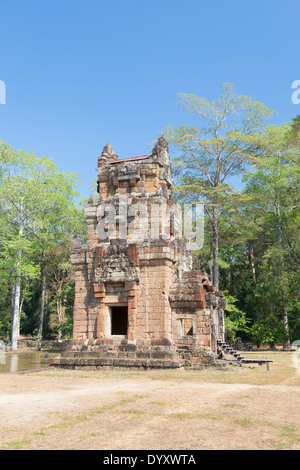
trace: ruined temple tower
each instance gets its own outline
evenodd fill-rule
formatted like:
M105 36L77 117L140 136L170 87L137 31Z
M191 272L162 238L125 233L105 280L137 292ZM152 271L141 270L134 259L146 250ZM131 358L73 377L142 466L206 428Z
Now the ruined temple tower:
M223 340L224 331L223 310L225 303L222 292L216 292L205 273L192 270L192 259L177 223L180 218L181 210L172 197L172 173L167 141L162 135L149 155L120 160L108 143L98 160L98 197L96 201L91 197L85 211L87 223L87 247L76 246L72 254L72 261L75 271L75 294L73 338L69 351L69 359L62 360L60 364L83 365L98 368L108 365L138 367L179 367L187 364L191 367L200 367L214 363L217 349L217 340ZM83 363L83 351L89 352L89 358ZM94 363L90 355L95 353ZM73 363L70 355L73 350Z

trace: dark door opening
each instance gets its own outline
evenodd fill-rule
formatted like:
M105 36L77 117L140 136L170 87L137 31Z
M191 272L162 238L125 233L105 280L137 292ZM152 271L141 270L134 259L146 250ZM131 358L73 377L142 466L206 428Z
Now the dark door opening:
M119 306L117 307L111 307L111 335L127 335L128 329L128 307L126 306Z

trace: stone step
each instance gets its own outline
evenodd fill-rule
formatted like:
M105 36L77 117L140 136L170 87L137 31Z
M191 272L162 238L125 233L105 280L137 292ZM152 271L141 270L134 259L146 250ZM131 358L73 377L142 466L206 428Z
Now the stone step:
M126 345L112 344L84 344L72 344L67 347L65 351L68 352L100 352L111 351L118 352L116 351L125 352L141 352L145 353L149 352L174 353L176 352L176 347L172 346L141 345L127 344Z
M99 369L113 367L130 368L153 369L162 369L166 368L171 369L176 369L184 367L184 361L166 360L157 360L153 359L147 360L135 359L113 358L82 358L77 357L73 358L49 358L49 365L53 367L68 368L75 369L88 368L96 370Z
M217 343L225 353L229 354L236 358L238 363L241 364L250 364L252 363L261 364L259 365L273 362L272 360L258 359L248 359L243 356L242 356L225 342L221 341L217 341Z
M66 358L72 358L76 357L83 358L112 358L117 357L121 359L157 359L164 360L162 359L171 360L178 357L176 353L172 353L160 351L153 351L143 352L137 351L127 352L115 351L111 350L107 351L103 350L97 351L66 351L61 353L61 357Z
M217 341L218 344L224 352L225 353L231 355L236 358L236 359L238 362L242 362L244 359L244 357L239 354L235 349L230 346L225 342L219 341Z

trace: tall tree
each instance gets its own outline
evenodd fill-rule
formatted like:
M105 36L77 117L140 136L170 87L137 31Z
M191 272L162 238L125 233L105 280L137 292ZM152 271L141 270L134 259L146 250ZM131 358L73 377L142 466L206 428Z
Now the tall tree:
M12 285L12 322L11 326L12 350L17 350L21 288L22 278L32 279L41 275L40 265L50 242L55 240L59 231L64 232L64 225L68 219L68 211L74 207L73 199L76 194L73 186L78 183L76 175L71 173L59 173L54 163L44 157L38 158L31 152L17 151L3 146L10 159L2 159L1 164L0 195L0 207L1 225L9 227L8 235L3 239L2 266L11 273ZM42 299L41 312L42 319L44 305ZM43 264L42 272L45 277L45 269ZM45 287L44 276L42 285Z
M254 157L250 151L266 121L274 112L261 103L254 101L248 96L234 94L234 86L230 83L225 83L220 98L211 102L204 98L193 95L179 94L179 103L187 113L194 113L205 123L205 127L198 127L182 126L176 129L171 126L167 127L164 131L170 143L180 152L180 156L174 160L174 174L181 178L178 183L185 186L188 178L193 179L193 183L198 185L198 193L202 192L205 198L206 208L212 232L212 266L213 282L216 288L219 289L219 232L218 221L224 193L228 192L228 179L241 173Z

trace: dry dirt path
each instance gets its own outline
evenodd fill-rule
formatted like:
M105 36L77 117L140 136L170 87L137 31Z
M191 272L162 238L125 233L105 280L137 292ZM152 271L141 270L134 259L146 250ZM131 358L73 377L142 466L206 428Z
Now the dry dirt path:
M100 376L94 373L66 373L62 374L44 372L32 374L0 375L0 448L5 449L136 449L178 450L213 449L300 449L300 387L285 385L259 385L203 382L193 374L191 381L188 375L163 377L153 374L126 374L106 373Z

